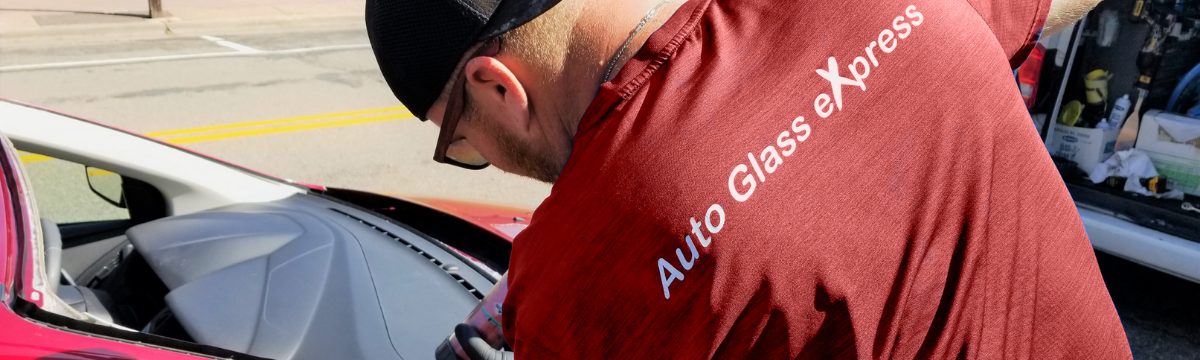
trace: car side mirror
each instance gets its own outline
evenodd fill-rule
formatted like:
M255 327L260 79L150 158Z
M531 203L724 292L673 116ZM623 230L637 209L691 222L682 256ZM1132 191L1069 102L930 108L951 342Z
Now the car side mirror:
M120 208L127 208L123 194L121 175L102 169L91 167L85 167L86 175L89 187L91 191L109 203Z

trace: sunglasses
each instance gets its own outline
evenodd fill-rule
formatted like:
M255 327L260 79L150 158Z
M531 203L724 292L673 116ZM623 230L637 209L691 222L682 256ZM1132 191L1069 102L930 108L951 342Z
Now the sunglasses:
M465 138L455 139L455 132L458 124L463 114L466 97L465 90L466 78L465 71L460 71L455 80L450 93L442 121L433 159L437 162L472 170L479 170L487 167L491 164ZM485 43L471 58L483 56L496 56L500 50L500 43L499 38L493 38Z

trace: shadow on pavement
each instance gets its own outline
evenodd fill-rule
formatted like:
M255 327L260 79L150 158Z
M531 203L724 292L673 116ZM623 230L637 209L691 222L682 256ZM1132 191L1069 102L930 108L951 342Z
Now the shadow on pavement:
M1135 359L1194 359L1200 352L1200 285L1102 252L1097 252L1096 256L1104 279L1128 337Z

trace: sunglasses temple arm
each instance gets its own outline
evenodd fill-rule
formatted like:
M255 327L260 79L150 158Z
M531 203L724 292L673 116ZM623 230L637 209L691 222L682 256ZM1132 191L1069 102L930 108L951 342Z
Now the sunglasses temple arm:
M465 77L460 76L451 91L441 124L437 143L435 149L434 160L440 163L446 163L446 152L453 139L453 135L463 111L462 106L464 94Z

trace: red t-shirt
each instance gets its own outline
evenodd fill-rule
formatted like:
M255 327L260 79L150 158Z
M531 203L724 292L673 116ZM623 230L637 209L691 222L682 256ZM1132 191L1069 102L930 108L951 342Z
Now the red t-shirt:
M518 358L941 358L1131 358L1127 342L1073 203L1028 117L1010 69L1021 62L1042 26L1051 0L827 1L691 0L658 30L612 82L603 85L580 122L569 162L528 228L514 241L502 327Z

